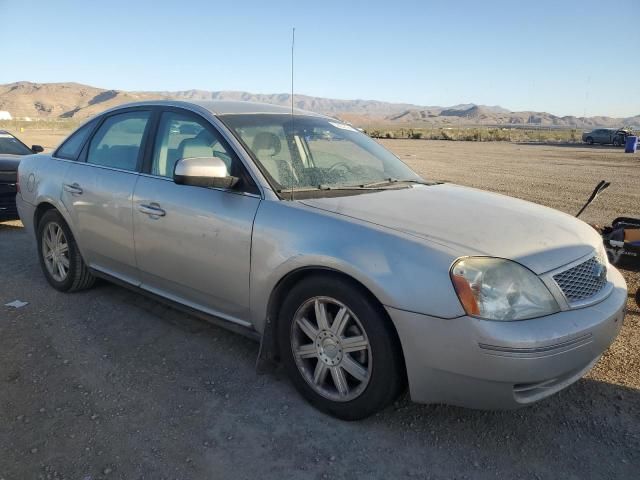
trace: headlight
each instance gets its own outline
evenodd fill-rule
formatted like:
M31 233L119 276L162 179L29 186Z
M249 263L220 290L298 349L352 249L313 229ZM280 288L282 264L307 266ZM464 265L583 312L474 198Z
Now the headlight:
M470 257L458 260L454 265L451 271L451 277L458 296L467 314L485 319L506 321L527 319L551 314L559 311L559 307L556 301L544 284L536 275L526 268L515 262L503 259L486 257Z

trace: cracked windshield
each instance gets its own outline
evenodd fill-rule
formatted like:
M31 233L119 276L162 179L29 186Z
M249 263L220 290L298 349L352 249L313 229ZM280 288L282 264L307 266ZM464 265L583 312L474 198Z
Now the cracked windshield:
M396 157L373 140L350 125L313 116L299 116L264 114L230 115L221 117L257 160L277 190L339 189L344 188L367 188L374 183L376 188L399 181L422 182L421 178Z

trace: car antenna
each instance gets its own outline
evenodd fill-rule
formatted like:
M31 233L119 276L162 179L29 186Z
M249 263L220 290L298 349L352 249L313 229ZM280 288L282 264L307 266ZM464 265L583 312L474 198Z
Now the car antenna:
M294 59L295 37L295 26L292 29L291 57L291 128L293 144L295 145L294 114ZM294 176L290 174L291 180L291 200L294 200ZM293 162L290 168L293 169Z

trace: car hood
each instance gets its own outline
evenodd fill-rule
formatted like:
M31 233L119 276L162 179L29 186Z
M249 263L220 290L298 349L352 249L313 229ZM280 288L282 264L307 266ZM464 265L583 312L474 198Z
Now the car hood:
M430 186L419 185L408 188L387 190L358 195L300 200L305 205L379 225L449 247L457 256L474 255L487 255L515 260L538 274L552 270L575 260L594 251L601 243L601 239L595 230L585 223L571 216L553 209L503 195L451 184L439 184Z

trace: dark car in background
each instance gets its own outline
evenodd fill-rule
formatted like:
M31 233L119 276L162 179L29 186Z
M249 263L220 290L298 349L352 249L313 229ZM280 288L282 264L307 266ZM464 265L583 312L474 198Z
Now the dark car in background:
M605 144L611 144L614 146L621 146L625 144L627 136L631 134L630 130L624 129L601 128L592 130L592 131L583 133L582 138L583 141L591 145L596 143L604 145Z
M0 221L18 219L18 216L15 202L18 165L23 156L42 152L44 148L38 145L34 145L30 148L13 135L5 130L0 130Z

